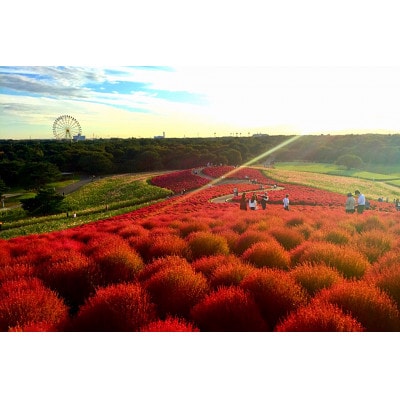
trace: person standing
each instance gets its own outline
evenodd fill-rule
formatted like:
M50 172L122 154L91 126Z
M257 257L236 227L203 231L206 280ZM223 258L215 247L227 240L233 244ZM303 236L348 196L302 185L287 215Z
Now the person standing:
M265 192L263 196L261 198L261 205L263 210L267 209L266 208L267 202L269 198L267 193Z
M243 191L240 201L240 209L243 210L247 210L247 202L246 197L244 192Z
M363 194L358 190L356 190L355 193L358 196L357 201L357 213L361 213L360 214L364 212L366 199L365 198L364 194Z
M250 200L249 201L249 208L252 210L256 210L257 206L257 198L255 193L254 192Z
M354 213L355 211L355 206L356 202L354 197L353 197L352 193L348 193L347 196L347 198L345 204L345 209L346 213Z
M285 199L284 197L283 202L284 210L290 211L289 210L289 194L286 194Z

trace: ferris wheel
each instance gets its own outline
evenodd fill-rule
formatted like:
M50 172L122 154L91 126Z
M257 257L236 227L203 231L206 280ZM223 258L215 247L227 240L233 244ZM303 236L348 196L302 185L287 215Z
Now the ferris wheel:
M73 117L69 115L62 115L55 120L53 124L53 132L54 136L58 139L68 139L72 140L74 136L80 135L82 131L81 127L78 121Z

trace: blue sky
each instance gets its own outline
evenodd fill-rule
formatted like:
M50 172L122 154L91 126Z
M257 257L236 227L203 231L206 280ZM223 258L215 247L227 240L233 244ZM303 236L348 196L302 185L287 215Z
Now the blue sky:
M279 134L360 133L365 132L400 133L399 99L400 87L400 67L246 67L242 66L222 67L199 66L195 67L142 67L16 66L0 66L0 99L1 107L0 138L52 138L52 123L58 116L66 114L74 116L81 123L83 134L89 137L152 137L166 132L167 137L228 135L237 132Z

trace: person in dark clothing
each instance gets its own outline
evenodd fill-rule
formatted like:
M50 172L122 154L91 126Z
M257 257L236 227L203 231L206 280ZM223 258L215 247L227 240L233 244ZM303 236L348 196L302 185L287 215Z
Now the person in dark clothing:
M245 193L243 193L241 198L240 201L240 209L243 210L247 210L247 202L246 198Z

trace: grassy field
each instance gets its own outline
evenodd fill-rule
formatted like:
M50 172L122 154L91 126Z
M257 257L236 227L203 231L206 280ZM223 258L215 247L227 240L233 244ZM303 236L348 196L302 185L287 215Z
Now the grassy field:
M395 172L384 174L380 174L370 171L358 171L354 170L352 174L344 175L335 174L333 173L337 167L331 164L284 163L283 163L277 163L274 168L263 168L263 173L270 179L282 182L305 185L337 193L344 193L353 192L358 189L365 194L367 198L376 200L380 197L387 198L391 201L395 198L400 198L400 172Z
M148 184L146 179L148 174L144 178L137 175L123 175L108 177L92 182L78 190L66 196L65 200L65 209L70 211L61 214L39 217L26 217L24 212L19 208L10 210L0 211L0 220L4 222L0 234L0 238L9 238L24 235L60 230L117 215L123 214L148 205L165 198L170 195L171 191ZM76 213L77 217L73 219L73 213ZM62 190L62 185L56 186Z

